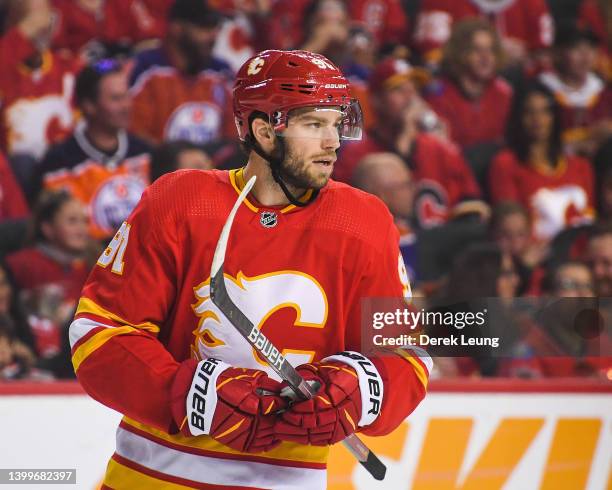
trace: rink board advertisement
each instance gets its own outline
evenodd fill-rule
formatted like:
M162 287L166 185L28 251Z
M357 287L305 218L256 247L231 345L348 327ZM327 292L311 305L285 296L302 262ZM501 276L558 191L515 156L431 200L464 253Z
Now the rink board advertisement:
M334 447L329 461L328 480L330 489L449 490L488 489L522 490L539 489L574 489L605 490L612 488L612 385L589 382L506 382L497 380L489 382L434 382L428 396L406 422L390 435L380 438L363 438L387 465L389 473L383 482L375 482L340 444ZM114 431L121 416L87 397L75 383L54 385L10 384L0 386L1 468L76 468L77 485L54 485L50 488L95 489L100 482L107 460L114 450ZM41 486L19 485L23 489Z

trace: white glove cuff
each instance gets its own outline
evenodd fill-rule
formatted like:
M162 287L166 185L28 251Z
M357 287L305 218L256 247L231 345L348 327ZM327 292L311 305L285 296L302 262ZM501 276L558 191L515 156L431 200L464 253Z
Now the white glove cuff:
M384 392L384 386L382 377L373 363L368 358L357 352L353 351L344 351L326 358L321 361L338 361L349 365L357 372L358 376L362 404L361 417L358 423L358 427L364 427L373 423L378 417L382 407Z
M186 408L187 420L190 433L194 436L204 435L210 433L213 418L218 400L216 386L218 377L222 372L231 367L230 365L218 359L213 358L209 358L199 362L196 369L191 386L186 399Z

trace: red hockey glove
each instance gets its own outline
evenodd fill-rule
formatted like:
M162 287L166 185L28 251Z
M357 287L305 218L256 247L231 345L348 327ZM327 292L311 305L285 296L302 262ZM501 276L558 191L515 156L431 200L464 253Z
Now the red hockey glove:
M251 453L267 451L277 446L281 442L274 434L274 425L278 417L275 412L287 408L288 404L280 395L282 384L270 378L264 371L234 367L217 359L209 358L198 363L194 360L186 361L179 369L172 386L172 409L174 418L183 434L190 436L209 435L216 440L236 450Z
M362 426L370 425L379 414L382 405L383 389L382 379L376 368L368 358L356 352L343 352L318 362L299 366L297 370L304 379L317 381L321 385L318 393L310 400L297 402L283 413L275 428L277 435L280 439L304 444L321 445L330 445L342 440Z

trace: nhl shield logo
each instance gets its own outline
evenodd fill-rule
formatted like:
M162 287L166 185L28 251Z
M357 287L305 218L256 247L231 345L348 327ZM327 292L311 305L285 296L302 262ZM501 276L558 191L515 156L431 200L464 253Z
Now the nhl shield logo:
M277 215L275 212L269 211L263 211L260 216L260 223L263 227L267 228L271 228L277 225L278 219L277 220Z

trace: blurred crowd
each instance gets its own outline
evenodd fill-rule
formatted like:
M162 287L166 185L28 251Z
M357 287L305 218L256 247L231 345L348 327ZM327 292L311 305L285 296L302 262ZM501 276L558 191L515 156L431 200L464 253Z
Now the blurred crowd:
M333 177L382 198L400 229L402 251L415 296L427 298L503 298L509 313L516 298L602 298L602 333L594 336L588 329L583 346L568 345L566 331L576 328L572 323L541 326L537 337L517 340L517 351L530 352L529 362L512 364L440 360L440 376L469 375L546 376L587 375L612 379L612 364L604 362L609 344L610 306L603 299L612 296L612 6L607 0L147 0L0 0L0 259L0 379L52 379L72 376L66 331L85 280L98 255L139 200L144 188L161 175L181 168L226 169L243 167L247 159L239 147L232 111L231 88L235 71L253 54L264 49L303 49L322 53L338 65L348 77L366 118L364 139L345 144L339 151ZM532 360L566 354L573 358L561 367Z

